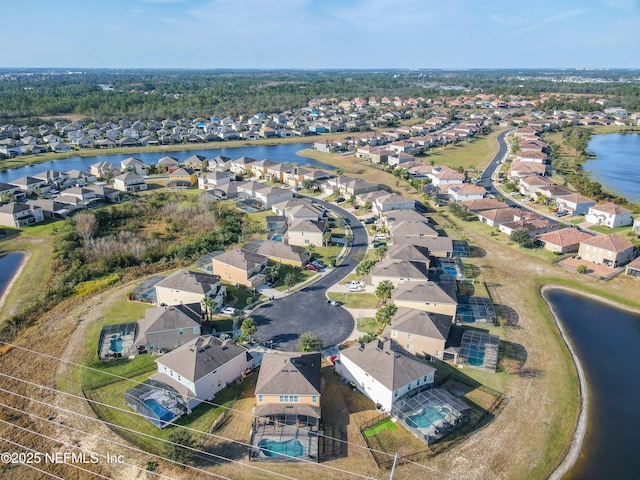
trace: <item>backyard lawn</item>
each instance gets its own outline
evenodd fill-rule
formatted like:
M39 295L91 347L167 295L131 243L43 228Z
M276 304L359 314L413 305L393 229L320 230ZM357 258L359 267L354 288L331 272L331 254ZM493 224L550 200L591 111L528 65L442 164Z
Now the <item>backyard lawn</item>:
M357 320L357 325L356 327L358 331L367 334L379 334L382 330L381 326L374 318L370 317L365 317Z
M374 295L369 293L351 293L329 292L328 293L329 298L337 300L347 308L373 309L376 308L379 302L378 298Z

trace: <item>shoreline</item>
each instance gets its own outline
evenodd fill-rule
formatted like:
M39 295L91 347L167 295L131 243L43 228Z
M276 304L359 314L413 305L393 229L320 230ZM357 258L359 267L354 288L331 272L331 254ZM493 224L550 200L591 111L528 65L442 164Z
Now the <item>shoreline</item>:
M566 454L560 463L547 478L550 480L561 480L573 467L578 460L586 432L588 416L588 394L586 378L583 367L570 339L564 329L554 309L545 294L550 290L555 289L565 290L572 293L583 294L579 290L575 290L568 287L549 284L541 286L538 292L546 304L553 317L562 339L568 349L577 372L580 400L580 411L572 439ZM589 294L585 294L588 298L599 299L599 297Z
M12 253L20 253L24 256L19 266L14 274L12 278L7 284L5 289L0 299L0 309L3 308L7 297L18 278L21 274L25 267L27 262L31 256L31 251L14 251L12 252L6 252L3 256ZM4 319L1 320L4 321Z

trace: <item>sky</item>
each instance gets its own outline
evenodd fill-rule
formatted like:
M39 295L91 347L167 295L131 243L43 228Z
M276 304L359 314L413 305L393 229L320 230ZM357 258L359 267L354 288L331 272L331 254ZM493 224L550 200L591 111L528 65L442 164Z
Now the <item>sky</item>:
M0 56L0 67L158 68L233 68L290 69L355 68L640 68L640 5L634 0L268 0L2 0L1 33L5 46Z

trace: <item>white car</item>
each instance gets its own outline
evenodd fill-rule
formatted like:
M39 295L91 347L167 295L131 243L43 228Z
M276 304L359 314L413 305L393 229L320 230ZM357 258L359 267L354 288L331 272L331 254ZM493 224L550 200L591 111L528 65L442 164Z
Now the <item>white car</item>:
M361 281L357 281L353 280L355 281L346 282L348 283L346 284L348 287L351 286L364 287L364 283Z
M237 310L235 308L231 307L226 307L220 312L223 314L233 315L235 314Z
M347 288L348 292L357 293L357 292L361 292L363 289L364 288L360 285L348 285Z

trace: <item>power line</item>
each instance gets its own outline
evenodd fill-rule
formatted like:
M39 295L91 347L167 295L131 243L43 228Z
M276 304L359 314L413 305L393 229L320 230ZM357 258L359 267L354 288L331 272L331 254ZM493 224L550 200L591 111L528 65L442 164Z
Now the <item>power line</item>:
M131 411L91 399L83 397L25 380L20 378L5 374L0 372L0 376L8 378L51 391L89 402L129 414L139 416L148 420L152 417L136 412ZM265 451L273 453L302 462L340 472L363 478L371 479L371 477L331 466L313 462L307 459L286 454L261 447ZM201 434L222 440L238 444L247 447L254 447L250 444L242 441L232 439L211 433L200 431L190 427L174 424L174 426L180 428L196 433ZM5 391L9 393L14 393L1 388L0 391Z
M158 455L139 449L135 447L111 440L96 434L90 433L80 429L75 428L65 424L55 422L55 421L12 406L0 403L0 407L7 408L52 424L57 427L63 427L82 434L91 436L118 446L126 448L142 454L157 458L175 464L184 468L190 468L199 472L208 474L224 480L231 480L229 478L204 470ZM52 408L77 415L85 418L100 422L100 420L95 418L83 415L63 408L45 404L34 399L32 401L43 404ZM154 472L145 470L145 472L161 477L170 479L171 477ZM158 440L181 447L190 448L167 440L158 438ZM13 395L20 396L19 394L13 393ZM34 430L30 430L34 433L38 433Z
M41 436L50 440L57 443L61 443L68 446L82 450L85 450L80 447L68 444L57 439L52 438L45 435L14 424L5 421L0 419L0 423L1 422L15 428L28 431L29 432ZM72 467L90 474L97 477L107 480L112 480L111 478L84 468L72 463L66 463L65 461L64 465ZM28 447L24 447L35 453L40 453ZM21 463L21 465L30 465L27 463ZM9 440L5 440L12 443L14 443Z
M106 372L96 368L74 362L20 346L5 342L0 340L0 343L21 350L32 353L64 363L82 368L129 382L138 385L144 384L141 382L116 374L110 372ZM317 432L307 432L317 437L320 437L350 446L366 450L390 457L396 456L393 454L337 438L333 437ZM252 414L220 404L203 399L202 403L224 409L231 412L237 413L255 418ZM406 462L449 478L454 478L446 473L425 465L409 460L405 460ZM285 425L281 428L300 430L301 428L293 426ZM151 388L162 390L161 388L150 385Z
M259 467L246 464L233 459L209 452L199 450L193 447L186 446L142 432L102 420L98 418L86 415L58 406L54 406L42 401L34 399L6 389L0 388L0 391L2 391L21 398L74 415L122 430L143 436L158 441L182 447L197 453L200 456L210 456L218 459L227 461L232 463L236 463L244 467L247 467L278 476L283 477L289 480L297 480L297 479L275 472L270 471ZM192 467L204 473L224 479L229 480L228 478L205 470L197 469L196 467Z
M20 465L30 468L46 475L53 478L60 480L66 480L63 478L58 476L44 470L38 468L28 463L20 463ZM32 452L37 453L36 451L26 446L10 440L0 436L0 440L4 441L17 447L25 449Z

